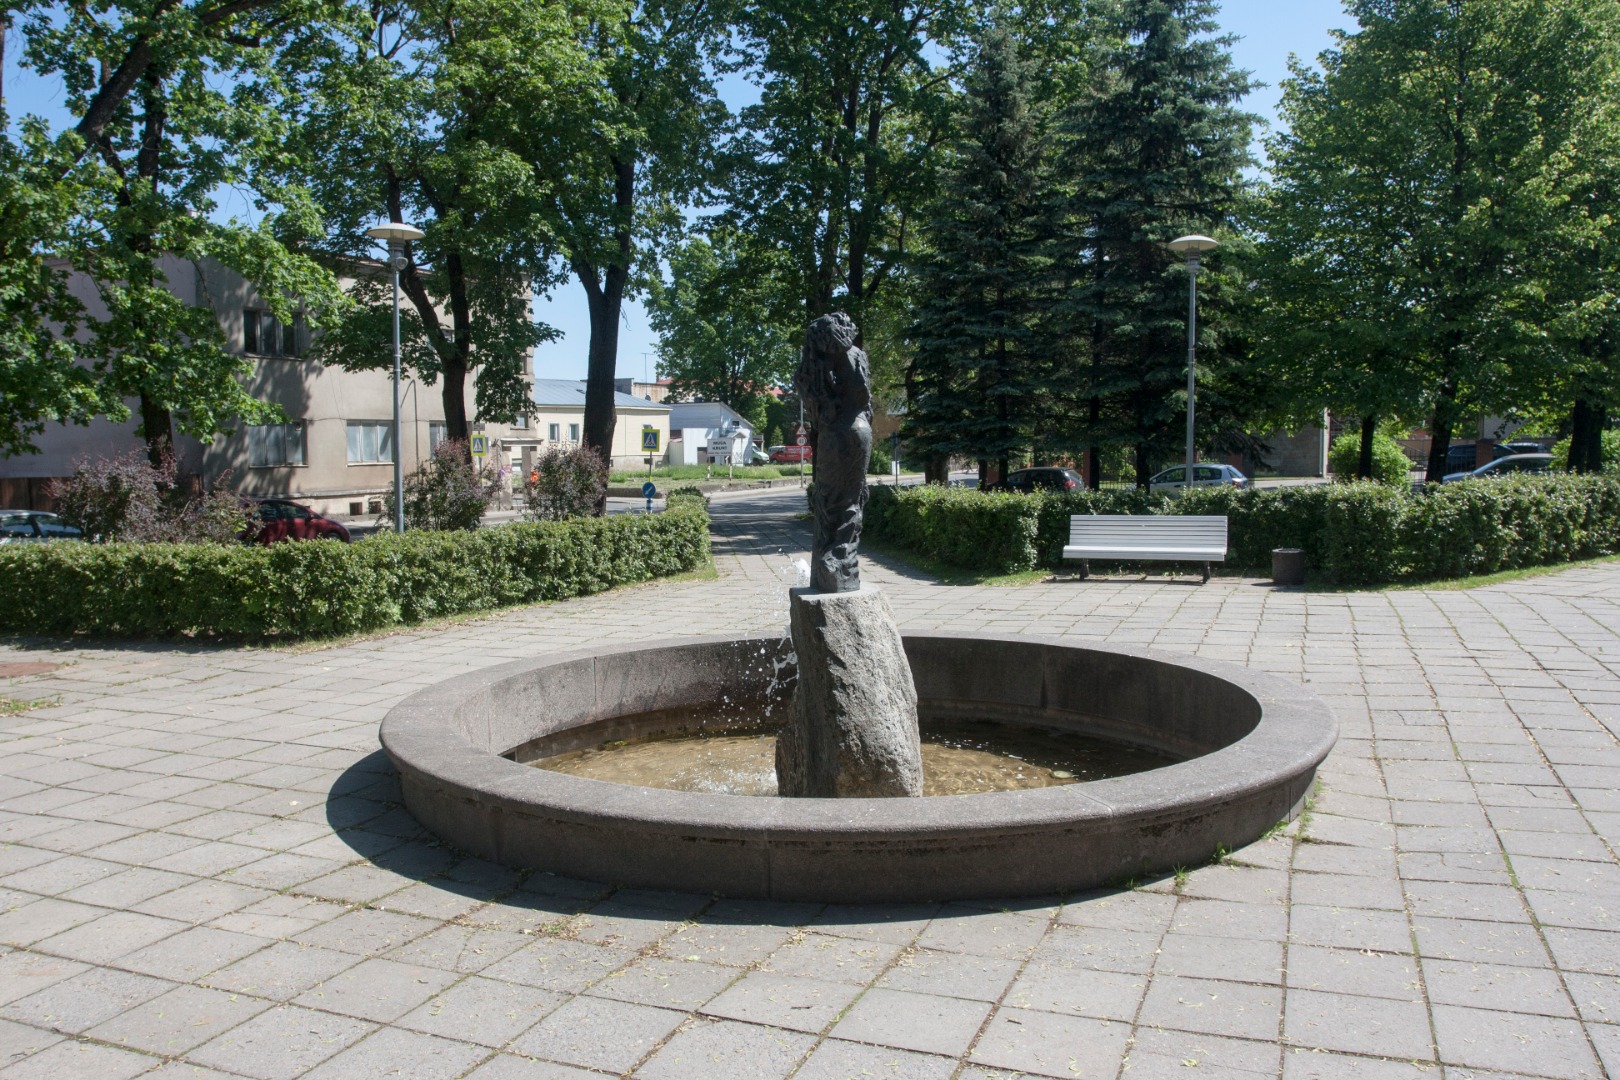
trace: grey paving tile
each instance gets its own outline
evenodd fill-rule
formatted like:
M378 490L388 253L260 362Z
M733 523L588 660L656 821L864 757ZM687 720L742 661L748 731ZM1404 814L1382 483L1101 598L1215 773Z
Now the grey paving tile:
M1047 920L1009 912L970 913L965 910L946 907L917 940L917 946L936 951L969 953L1003 959L1022 959L1041 941L1049 924Z
M754 1080L776 1080L787 1077L816 1042L813 1036L797 1032L731 1021L696 1020L681 1029L633 1074L647 1080L690 1080L695 1077L747 1076Z
M1277 1033L1283 998L1282 988L1156 975L1150 983L1139 1014L1138 1023L1147 1026L1251 1038L1274 1039Z
M362 962L360 956L284 941L271 945L205 977L205 984L217 989L248 994L279 1001L289 1000Z
M1411 929L1404 913L1350 908L1326 908L1296 903L1289 910L1289 937L1292 942L1305 945L1369 950L1396 953L1410 952L1412 947Z
M957 1062L953 1058L910 1052L893 1048L844 1042L829 1038L818 1046L794 1076L794 1080L863 1080L868 1077L890 1080L949 1080L955 1070Z
M529 944L533 940L525 935L457 925L446 925L427 934L415 938L385 954L390 959L468 974L479 971Z
M486 1048L473 1044L395 1028L385 1028L342 1051L308 1073L309 1080L369 1080L407 1076L415 1080L452 1080L463 1075L489 1053Z
M232 963L265 947L268 943L263 939L207 927L196 927L179 932L120 958L118 965L147 974L178 981L192 981Z
M63 1039L62 1035L8 1020L0 1020L0 1070L25 1059L34 1056Z
M578 997L562 1005L517 1039L510 1048L517 1054L616 1073L625 1073L667 1038L686 1018L683 1012L589 997Z
M1032 963L1026 967L1003 999L1007 1006L1129 1022L1134 1020L1146 990L1148 976L1114 972L1042 966Z
M1005 1008L997 1011L969 1057L974 1064L1047 1077L1102 1076L1116 1071L1126 1052L1130 1027L1124 1023Z
M1397 999L1289 989L1284 1017L1284 1038L1292 1045L1376 1056L1396 1057L1417 1061L1434 1060L1428 1014L1421 998Z
M886 988L989 1001L997 1001L1020 970L1019 962L967 954L935 952L919 949L906 951L874 984Z
M296 1004L383 1023L391 1022L456 982L459 976L442 970L376 958L366 960L331 977L293 999Z
M964 999L881 989L870 989L857 1000L831 1030L831 1037L941 1055L958 1056L965 1052L992 1009L989 1003Z
M1551 965L1547 953L1534 929L1531 925L1431 917L1415 920L1413 925L1421 956L1472 962L1544 967Z
M649 1005L686 1010L696 1009L717 995L742 974L737 969L696 962L655 957L642 957L595 983L588 992L592 995Z
M84 963L17 950L0 954L0 1006L28 996L88 969Z
M567 996L518 984L499 982L474 976L466 979L437 994L395 1023L400 1026L491 1047L502 1047L568 1000Z
M467 1074L466 1080L600 1080L602 1073L508 1054L499 1054Z
M166 993L128 1010L90 1029L86 1034L101 1041L166 1057L180 1055L247 1020L270 1007L269 1003L242 996L191 986L179 986Z
M1184 900L1178 905L1171 927L1174 932L1217 938L1249 938L1267 941L1281 940L1288 927L1288 912L1279 905L1191 899Z
M1217 938L1171 932L1162 939L1154 973L1279 985L1283 980L1283 947L1281 942L1256 940L1251 938Z
M104 968L90 968L71 977L5 1006L0 1015L38 1027L76 1034L173 989L174 983L133 973Z
M786 975L800 975L866 985L892 964L901 951L901 947L891 943L868 941L815 933L796 935L786 944L769 955L764 964L766 970Z
M102 917L36 943L34 948L41 952L91 963L104 963L185 929L187 924L131 912L113 911Z
M586 943L554 939L541 939L482 970L486 977L567 993L578 993L636 958L633 952Z
M1466 963L1425 959L1422 965L1429 998L1433 1003L1501 1011L1520 1012L1559 1017L1575 1017L1575 1008L1557 973L1549 969Z
M1437 1070L1431 1064L1416 1064L1296 1048L1288 1048L1283 1055L1283 1080L1435 1080Z
M292 1006L283 1006L266 1011L188 1054L188 1060L261 1080L292 1080L376 1029L376 1025L356 1019Z
M1173 1077L1195 1076L1203 1080L1212 1077L1222 1080L1256 1080L1260 1077L1277 1077L1279 1063L1279 1048L1275 1043L1225 1038L1208 1034L1156 1029L1142 1029L1136 1032L1127 1062L1125 1076Z
M1581 1031L1579 1023L1573 1020L1463 1008L1447 1005L1434 1005L1432 1014L1441 1060L1448 1064L1553 1077L1596 1078L1603 1076L1602 1069Z
M61 1080L65 1077L80 1077L97 1080L126 1080L150 1071L159 1062L152 1057L123 1049L75 1040L63 1040L52 1045L37 1054L15 1063L5 1070L6 1080Z
M778 975L765 972L751 972L706 1004L701 1011L706 1015L769 1025L806 1032L822 1032L861 992L858 987L816 979Z
M298 942L364 955L380 955L437 929L440 924L435 921L383 910L364 908L340 915L298 935Z

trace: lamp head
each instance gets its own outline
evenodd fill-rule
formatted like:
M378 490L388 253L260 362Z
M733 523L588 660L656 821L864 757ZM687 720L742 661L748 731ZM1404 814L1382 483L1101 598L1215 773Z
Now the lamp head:
M1190 234L1178 238L1168 243L1168 247L1177 254L1194 255L1210 250L1218 246L1218 242L1212 238L1197 234Z
M386 241L393 245L422 239L425 235L422 231L408 224L401 222L390 222L375 226L367 230L367 235L377 239Z

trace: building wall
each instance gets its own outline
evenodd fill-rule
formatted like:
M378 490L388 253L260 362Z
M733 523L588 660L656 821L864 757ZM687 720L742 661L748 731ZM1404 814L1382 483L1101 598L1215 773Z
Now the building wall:
M351 464L348 459L348 428L350 421L392 422L392 375L386 371L348 371L309 359L253 355L245 386L254 398L281 406L289 420L304 424L304 465L255 467L249 464L249 433L245 427L203 443L181 436L175 444L183 470L201 473L212 482L228 471L235 488L247 494L296 498L324 513L348 514L359 504L361 513L392 484L392 462ZM87 427L54 424L35 441L40 453L0 459L0 499L13 506L22 498L36 498L45 478L71 476L77 461L143 450L134 417L121 425L98 419ZM220 264L167 257L159 261L172 292L191 303L213 309L231 349L244 355L244 311L267 308L251 284ZM440 387L422 385L408 374L401 384L402 467L409 473L430 457L434 426L442 427L445 415ZM94 282L84 274L73 274L68 284L93 318L106 316ZM494 422L474 426L506 444L533 433ZM466 390L468 414L475 408L470 378Z
M615 423L611 464L615 467L632 467L645 464L646 454L640 449L643 426L652 426L659 431L659 451L657 455L661 461L668 452L670 432L668 409L640 409L619 405L615 411ZM531 431L537 449L544 449L554 443L566 449L578 444L579 436L570 434L572 424L583 432L583 407L541 404ZM558 429L557 438L553 441L551 429L554 424Z

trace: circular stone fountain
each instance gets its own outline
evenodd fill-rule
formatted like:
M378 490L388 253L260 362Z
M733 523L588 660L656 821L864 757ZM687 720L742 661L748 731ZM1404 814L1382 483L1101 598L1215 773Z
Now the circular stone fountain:
M405 805L424 825L454 845L492 861L593 880L734 897L853 902L990 898L1073 891L1203 862L1220 850L1239 848L1296 813L1336 735L1336 723L1320 698L1279 678L1217 662L1051 639L933 634L903 638L923 720L992 720L1101 738L1182 759L1175 764L1123 777L1037 789L922 798L764 798L628 786L533 768L522 762L610 741L681 734L695 713L785 717L796 676L786 640L709 639L521 661L449 680L408 697L382 721L381 743L399 769Z

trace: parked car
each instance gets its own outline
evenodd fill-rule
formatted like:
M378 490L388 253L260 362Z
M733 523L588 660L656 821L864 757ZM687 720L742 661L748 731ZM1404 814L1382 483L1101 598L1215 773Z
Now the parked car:
M1442 477L1441 482L1448 483L1471 479L1489 479L1515 475L1531 475L1545 473L1551 468L1554 459L1552 454L1544 453L1518 454L1499 458L1470 471L1452 473Z
M757 446L751 447L750 464L757 465L768 464L771 460L769 453Z
M37 542L66 539L82 539L81 530L63 523L57 514L42 511L0 510L0 543L23 542Z
M813 461L813 452L810 446L785 445L772 448L770 455L770 462L778 464L795 464Z
M1031 493L1038 490L1052 490L1056 491L1077 490L1084 486L1083 477L1073 469L1054 467L1033 467L1013 471L997 486L997 490Z
M1453 473L1470 471L1475 468L1477 461L1477 444L1471 443L1453 443L1448 446L1445 468L1446 476Z
M255 512L259 523L255 527L238 535L243 541L267 545L284 540L307 540L328 538L347 543L351 541L350 533L343 524L319 514L304 505L281 499L251 499L246 501Z
M1493 454L1496 459L1514 455L1547 453L1549 449L1540 442L1530 441L1511 441L1494 444Z
M1213 487L1230 486L1241 488L1249 486L1250 480L1232 465L1194 464L1193 487ZM1185 466L1177 466L1165 470L1153 476L1149 482L1150 491L1157 493L1173 492L1185 487Z

